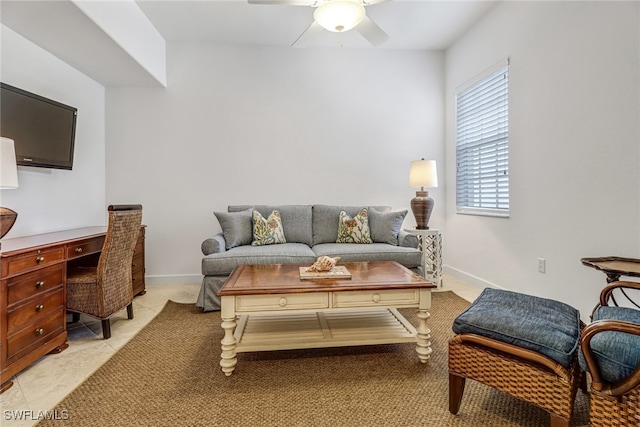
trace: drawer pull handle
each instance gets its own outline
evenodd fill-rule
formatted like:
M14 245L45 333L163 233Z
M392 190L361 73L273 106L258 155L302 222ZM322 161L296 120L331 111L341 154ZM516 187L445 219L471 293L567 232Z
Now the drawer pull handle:
M35 331L35 335L38 336L40 336L44 334L44 329L42 328L37 328Z
M374 294L372 298L373 302L376 303L380 302L381 298L379 294Z
M41 263L45 261L45 257L41 256L38 256L36 259L36 263Z
M278 303L280 307L285 307L287 304L287 299L283 297L282 299L281 297Z
M44 288L45 282L43 281L39 281L35 283L35 287L38 289L41 289L43 286Z
M77 247L75 250L75 252L79 254L83 252L83 248L81 247Z
M43 310L44 309L44 305L43 304L39 304L35 307L35 311L38 312Z

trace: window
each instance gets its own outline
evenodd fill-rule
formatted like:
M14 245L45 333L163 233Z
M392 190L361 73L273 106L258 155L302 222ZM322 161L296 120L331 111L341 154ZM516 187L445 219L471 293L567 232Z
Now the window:
M468 86L456 94L456 160L457 164L456 181L456 204L458 213L508 217L509 213L508 121L508 88L509 66L507 62L500 65L499 69L495 69L486 76Z

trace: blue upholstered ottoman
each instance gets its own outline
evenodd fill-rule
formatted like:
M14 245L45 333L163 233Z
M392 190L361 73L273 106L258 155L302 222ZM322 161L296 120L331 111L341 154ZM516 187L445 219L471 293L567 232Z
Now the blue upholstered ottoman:
M472 305L455 319L452 330L457 334L449 342L450 411L455 415L459 410L466 378L473 379L541 407L551 415L551 425L569 425L580 376L577 360L581 327L579 311L566 304L552 300L504 290L485 289Z

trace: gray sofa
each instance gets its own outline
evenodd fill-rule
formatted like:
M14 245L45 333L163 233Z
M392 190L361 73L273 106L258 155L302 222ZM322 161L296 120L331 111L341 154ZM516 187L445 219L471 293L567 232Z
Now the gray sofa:
M364 206L302 205L284 205L280 206L258 205L230 205L227 212L215 212L223 232L204 240L201 247L203 253L202 266L203 281L196 305L204 311L220 310L220 299L216 294L236 266L252 264L311 264L320 256L340 256L340 262L385 261L395 261L421 275L421 254L416 236L402 231L402 223L407 211L393 212L389 206L367 206L369 226L373 243L337 243L339 215L342 209L353 218ZM280 214L286 243L257 246L252 246L252 210L258 211L265 218L276 209Z

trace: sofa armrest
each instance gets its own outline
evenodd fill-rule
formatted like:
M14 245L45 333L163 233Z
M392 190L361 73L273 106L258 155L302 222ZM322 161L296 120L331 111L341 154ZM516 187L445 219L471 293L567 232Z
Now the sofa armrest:
M398 245L404 247L409 247L419 249L419 243L418 236L414 234L401 230L398 236Z
M202 253L206 256L215 253L220 253L226 251L226 244L223 233L219 233L207 239L202 242L201 247Z

